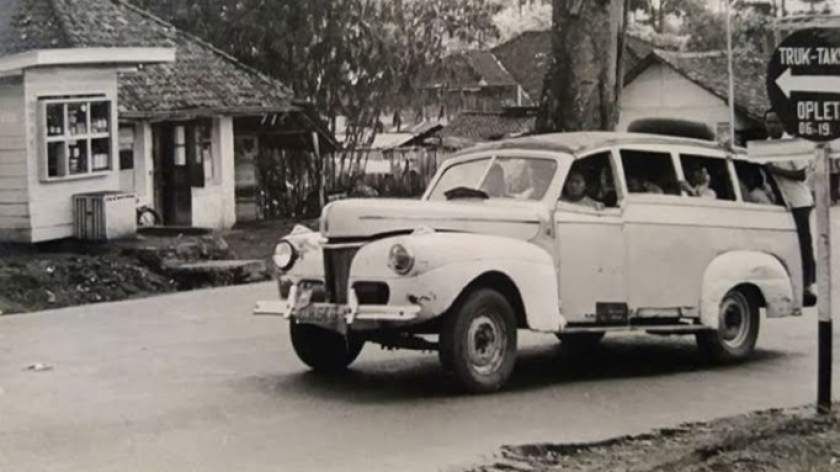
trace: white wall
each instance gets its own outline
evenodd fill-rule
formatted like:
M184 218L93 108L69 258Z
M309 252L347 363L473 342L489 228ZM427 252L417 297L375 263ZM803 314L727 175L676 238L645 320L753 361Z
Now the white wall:
M687 79L669 66L654 64L624 87L619 104L620 114L617 130L626 131L627 127L632 121L643 118L678 118L707 123L714 132L717 128L718 123L729 123L730 119L727 102ZM745 120L736 113L736 131L745 128Z
M31 235L29 209L28 201L27 154L25 115L23 111L24 97L23 77L0 78L0 241L15 242L29 242Z
M154 184L153 180L154 164L152 142L152 134L151 123L140 121L133 124L133 143L134 169L129 171L122 171L123 179L122 190L133 192L137 196L141 203L154 207ZM131 183L128 182L130 178Z
M45 68L26 70L25 75L25 102L27 151L30 207L32 229L31 240L36 242L73 236L73 195L79 193L120 190L119 165L117 139L112 140L113 170L103 175L74 180L41 182L41 166L45 165L45 156L41 156L40 138L41 134L38 112L38 97L104 94L106 98L112 99L114 104L111 111L114 127L117 122L117 78L115 69L97 68Z
M233 120L229 117L218 117L213 119L212 142L213 168L213 177L206 175L205 188L192 188L192 226L220 229L232 228L236 221L234 144L233 139Z

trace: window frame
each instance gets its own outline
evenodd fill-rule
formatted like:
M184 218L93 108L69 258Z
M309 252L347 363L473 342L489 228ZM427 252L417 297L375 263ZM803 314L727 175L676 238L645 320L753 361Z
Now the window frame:
M623 182L623 166L621 165L620 158L617 153L617 148L611 146L607 146L588 150L576 156L567 169L560 182L560 192L557 198L557 206L562 207L564 211L572 208L578 211L602 213L621 212L624 207L625 198L627 194ZM568 178L576 163L583 160L599 156L604 154L611 171L616 194L616 202L615 206L605 206L600 209L590 208L561 200L564 187Z
M627 170L624 164L624 160L623 151L647 153L665 154L669 156L671 165L678 183L679 181L684 179L683 170L680 165L677 153L672 145L662 145L658 144L648 145L629 144L625 145L620 144L614 147L615 158L621 171L621 184L624 195L623 199L643 199L654 198L658 200L663 199L673 201L682 199L684 196L681 190L679 194L667 193L664 188L662 194L644 192L630 192L627 180Z
M683 158L696 159L718 160L723 162L729 182L729 189L734 198L730 199L722 198L718 196L714 199L706 199L710 201L727 202L743 202L743 196L740 191L740 185L736 185L738 176L731 158L725 155L717 155L714 153L705 152L699 149L693 150L687 148L683 148L675 152L677 161L680 166L681 179L687 181L683 164ZM684 191L680 192L685 196L690 196Z
M556 166L554 177L546 189L544 195L539 200L522 200L534 202L556 202L559 198L565 176L575 159L574 155L561 152L542 150L533 150L517 148L480 151L472 153L459 155L443 163L427 186L421 198L424 201L430 201L430 197L444 175L452 167L483 159L490 161L497 157L508 158L529 158L555 161ZM482 175L482 180L491 166L489 164ZM559 179L562 173L563 178Z
M57 97L38 97L38 128L40 181L46 183L96 178L109 175L117 169L115 147L115 129L117 122L115 115L115 100L103 94L92 95ZM68 124L71 105L86 105L85 133L71 134ZM84 172L71 173L69 151L71 144L83 141L86 155ZM92 123L92 107L97 104L107 105L106 120L107 132L93 132ZM61 168L58 175L50 175L50 163L49 150L51 145L57 143L62 146L64 156L59 164ZM50 133L48 115L49 108L57 105L61 107L61 134ZM107 140L106 166L97 168L94 156L94 141Z

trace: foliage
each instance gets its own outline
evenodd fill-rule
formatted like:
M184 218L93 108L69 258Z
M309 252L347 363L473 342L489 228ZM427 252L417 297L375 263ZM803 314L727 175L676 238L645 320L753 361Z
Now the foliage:
M627 34L649 43L658 49L673 50L680 50L684 49L690 37L685 35L665 34L656 32L652 26L646 24L636 23L629 23L627 29Z
M685 20L693 17L697 14L707 10L706 2L702 0L629 0L629 8L631 11L642 12L645 14L645 21L659 33L666 33L666 22L669 17L675 18L684 22Z
M733 11L731 23L733 48L753 53L766 54L772 48L773 30L773 17L750 9ZM707 10L697 14L688 20L685 26L685 31L690 37L686 48L696 51L725 50L727 46L726 19L725 15L721 13L715 13Z
M142 7L221 48L246 63L278 79L289 86L298 98L310 101L330 119L340 115L346 116L351 127L371 128L385 104L410 89L412 80L421 71L440 61L448 50L456 45L481 48L496 38L496 30L491 17L499 8L498 0L207 0L199 2L187 0L134 0Z
M547 30L551 27L552 9L551 3L547 1L537 1L522 5L517 3L509 5L497 13L493 19L495 25L499 33L499 41L504 42L526 31L539 30Z

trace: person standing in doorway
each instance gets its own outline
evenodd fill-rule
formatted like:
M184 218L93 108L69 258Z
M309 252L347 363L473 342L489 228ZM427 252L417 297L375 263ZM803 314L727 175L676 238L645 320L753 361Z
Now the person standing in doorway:
M766 171L774 176L785 201L793 216L797 231L799 241L802 263L804 295L803 303L810 306L816 301L816 271L810 223L810 217L814 204L814 199L808 183L808 174L809 162L799 160L791 160L765 164ZM786 133L776 112L770 110L765 113L765 126L768 136L768 140L787 139L793 138Z

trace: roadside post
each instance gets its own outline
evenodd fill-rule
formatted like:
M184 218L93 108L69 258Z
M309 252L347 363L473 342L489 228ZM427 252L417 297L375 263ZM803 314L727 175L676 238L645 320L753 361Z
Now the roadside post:
M829 143L840 138L840 29L811 28L794 32L778 44L768 65L767 82L767 93L773 107L788 133L813 143L812 153L815 166L814 174L818 233L814 239L817 253L818 317L818 354L817 411L822 414L830 413L832 400L831 388L832 378L832 324L831 243L830 208L831 202L829 178L831 151ZM789 159L799 153L788 153Z

